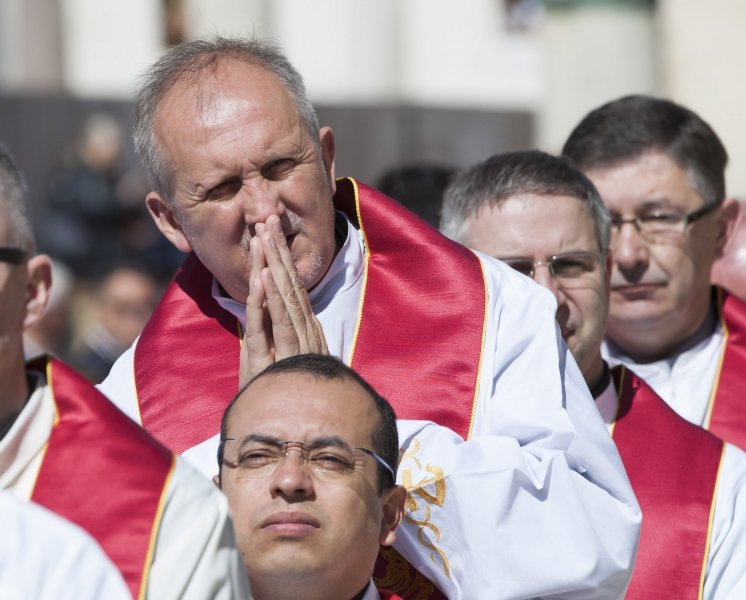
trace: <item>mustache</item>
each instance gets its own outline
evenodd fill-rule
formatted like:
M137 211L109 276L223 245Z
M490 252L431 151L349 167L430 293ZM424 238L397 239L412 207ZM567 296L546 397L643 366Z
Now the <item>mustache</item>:
M287 210L280 218L283 233L287 236L306 232L305 220L295 213ZM256 234L254 225L247 225L242 234L240 242L240 246L243 254L248 257L250 253L250 241Z

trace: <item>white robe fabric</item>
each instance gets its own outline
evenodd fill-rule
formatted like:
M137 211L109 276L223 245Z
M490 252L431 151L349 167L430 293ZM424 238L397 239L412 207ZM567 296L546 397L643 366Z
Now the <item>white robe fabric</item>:
M647 363L639 363L630 357L625 355L611 342L605 342L602 347L602 354L611 367L622 364L641 378L678 414L688 421L702 427L707 427L707 411L719 364L725 338L719 320L712 318L710 333L700 338L697 342L683 350L658 361Z
M0 492L0 582L0 599L9 600L131 600L132 596L120 572L104 553L95 540L82 529L33 502L21 500L9 492Z
M465 441L449 429L424 421L399 421L400 444L406 452L399 467L398 480L410 488L410 509L394 547L452 599L500 599L536 597L609 599L624 597L639 534L640 512L617 453L577 367L563 343L554 319L556 304L550 293L498 262L480 255L488 286L488 321L471 439ZM360 301L365 250L360 232L349 225L347 239L321 283L309 294L313 308L323 327L330 352L348 364ZM117 362L100 388L125 412L139 422L133 376L134 344ZM217 472L216 454L218 431L214 437L183 453L207 477ZM219 303L243 322L244 305L221 297Z
M705 571L705 578L703 590L703 600L720 600L740 598L746 598L746 453L731 444L726 443L723 459L715 493L715 506ZM611 431L618 413L618 394L612 379L607 388L596 401L604 420Z
M189 465L179 458L167 487L165 504L153 554L146 597L156 600L180 599L201 600L206 598L245 600L249 595L248 584L241 556L236 548L232 523L226 499L213 484L202 477ZM0 490L7 490L24 499L30 498L33 488L52 429L54 416L54 400L40 373L36 375L37 387L11 428L0 442ZM71 486L75 484L75 465L70 465Z

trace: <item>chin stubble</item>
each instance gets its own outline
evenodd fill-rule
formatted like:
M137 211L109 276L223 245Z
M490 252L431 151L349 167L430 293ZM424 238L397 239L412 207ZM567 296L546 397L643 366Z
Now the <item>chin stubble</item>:
M323 260L320 254L314 250L309 250L305 256L301 253L300 249L292 248L291 255L294 263L298 269L298 273L306 289L311 284L318 275L323 265ZM284 213L283 226L284 231L289 231L296 235L306 235L307 232L304 220L296 214L288 211ZM250 272L250 241L253 236L248 225L242 235L240 242L241 253L245 263L246 271ZM306 258L307 268L303 269L299 269L299 264L302 258Z

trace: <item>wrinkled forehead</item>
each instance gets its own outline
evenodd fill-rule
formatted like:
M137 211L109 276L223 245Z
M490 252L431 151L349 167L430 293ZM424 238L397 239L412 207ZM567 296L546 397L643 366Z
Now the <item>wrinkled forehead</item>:
M236 59L227 58L200 67L184 74L172 84L160 100L156 114L156 120L163 120L170 116L183 120L184 114L173 114L171 110L174 104L178 103L184 108L195 112L205 118L214 113L229 110L237 105L250 103L257 106L266 108L278 113L287 113L288 116L297 115L297 109L289 93L280 80L272 73L259 65Z
M301 441L332 435L338 436L354 444L367 443L379 422L374 402L356 381L347 378L329 379L304 373L289 372L262 376L245 389L235 404L228 418L227 427L229 434L245 435L256 432L274 435L279 438Z

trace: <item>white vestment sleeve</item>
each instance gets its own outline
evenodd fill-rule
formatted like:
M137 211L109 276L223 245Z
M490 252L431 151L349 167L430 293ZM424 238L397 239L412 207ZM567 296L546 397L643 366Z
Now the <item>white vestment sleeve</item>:
M18 498L9 492L1 492L0 497L0 590L0 598L10 600L98 600L102 598L109 600L131 600L131 595L121 574L92 537L81 528L33 502Z
M168 488L165 507L156 543L148 587L148 598L155 600L202 600L206 598L221 600L244 600L249 597L248 583L242 559L236 547L233 527L226 499L213 483L203 477L181 459L177 459L177 463Z
M491 300L480 390L471 438L466 442L453 432L431 423L404 421L399 423L403 453L397 478L410 489L408 514L394 547L441 588L449 598L623 598L630 576L639 534L640 511L617 452L576 365L562 341L554 319L555 303L550 294L525 278L504 273L485 264Z
M718 600L746 598L746 453L727 443L719 477L703 596L704 600Z
M100 383L95 386L105 395L124 413L139 424L142 425L137 399L134 374L134 356L138 338L133 343L115 362L107 377Z

